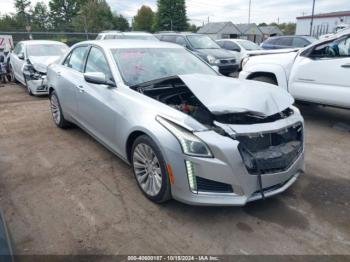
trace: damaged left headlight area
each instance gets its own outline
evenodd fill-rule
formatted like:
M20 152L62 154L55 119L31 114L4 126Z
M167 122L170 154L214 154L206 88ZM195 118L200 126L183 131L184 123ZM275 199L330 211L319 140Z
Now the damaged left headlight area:
M35 69L35 67L29 62L23 66L23 73L28 90L34 95L47 94L48 91L46 77L46 73L40 71Z

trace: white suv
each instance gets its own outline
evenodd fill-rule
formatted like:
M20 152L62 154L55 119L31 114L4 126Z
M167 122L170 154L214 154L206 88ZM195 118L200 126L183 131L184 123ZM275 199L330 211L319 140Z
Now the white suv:
M277 85L285 89L297 100L320 104L346 108L350 108L350 29L346 29L325 40L319 41L297 52L291 52L283 54L279 54L256 56L244 59L243 64L243 69L238 77L241 79L248 79L266 82Z

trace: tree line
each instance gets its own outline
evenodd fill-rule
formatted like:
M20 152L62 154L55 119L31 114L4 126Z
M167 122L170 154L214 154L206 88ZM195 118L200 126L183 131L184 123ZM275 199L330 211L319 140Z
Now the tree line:
M149 6L142 6L138 11L132 22L131 28L126 17L113 11L110 5L104 0L51 0L46 4L40 1L33 5L30 0L15 0L15 13L7 14L0 18L0 31L37 31L44 32L48 31L69 32L99 32L105 30L114 30L127 31L131 29L139 31L147 31L151 32L168 30L179 31L196 31L198 27L189 24L186 12L185 0L158 0L157 5L158 9L156 13Z

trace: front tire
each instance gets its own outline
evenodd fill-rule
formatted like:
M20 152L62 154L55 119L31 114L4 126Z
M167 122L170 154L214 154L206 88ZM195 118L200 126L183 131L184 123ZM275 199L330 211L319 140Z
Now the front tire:
M278 85L277 81L271 77L267 76L259 76L251 78L251 80L263 82L268 83L274 85Z
M63 115L61 106L57 95L55 91L52 91L50 95L50 106L52 115L55 125L63 129L67 128L72 124L66 120L65 119Z
M153 140L149 136L143 135L138 137L133 144L131 154L131 162L133 167L134 175L139 187L145 196L149 199L156 203L163 203L171 199L171 188L166 166L164 159L160 150Z

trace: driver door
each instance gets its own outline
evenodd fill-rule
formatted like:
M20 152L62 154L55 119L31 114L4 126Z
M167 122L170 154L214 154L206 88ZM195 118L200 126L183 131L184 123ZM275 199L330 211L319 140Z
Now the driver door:
M116 136L116 125L118 113L113 110L118 106L116 89L107 85L89 83L83 79L79 86L77 91L78 111L79 119L82 125L107 146L118 152ZM106 78L113 80L113 77L109 65L102 49L95 47L91 47L86 61L85 72L100 72L105 74Z
M343 107L350 107L350 35L313 47L309 53L304 55L305 51L300 55L297 58L292 69L289 81L289 91L296 99L328 105Z

